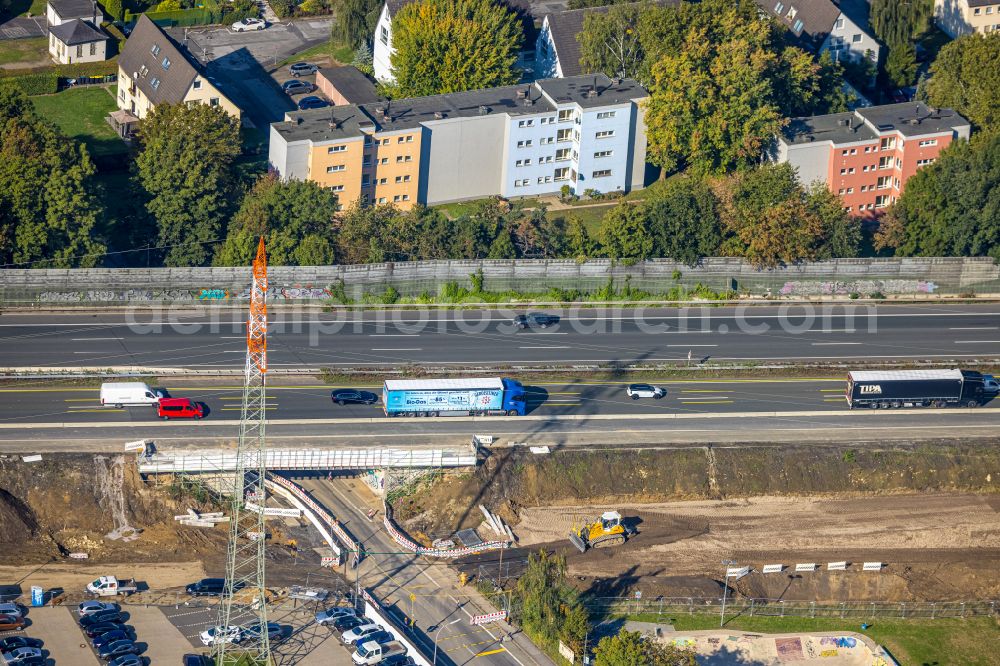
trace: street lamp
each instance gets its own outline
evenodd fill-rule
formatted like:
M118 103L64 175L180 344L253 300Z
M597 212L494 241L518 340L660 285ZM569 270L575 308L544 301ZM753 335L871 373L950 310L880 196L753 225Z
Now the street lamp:
M722 563L725 568L723 595L720 617L720 627L724 627L724 622L728 585L728 581L730 573L730 567L737 564L737 562L732 560L723 560Z
M438 626L434 634L434 648L432 664L434 666L436 666L436 660L438 649L438 636L440 632L445 626L449 626L460 622L462 618L458 618L454 620L445 624L442 624Z

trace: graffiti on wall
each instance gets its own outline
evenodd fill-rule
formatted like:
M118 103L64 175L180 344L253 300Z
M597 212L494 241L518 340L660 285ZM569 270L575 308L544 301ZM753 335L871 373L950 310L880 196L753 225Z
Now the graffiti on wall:
M36 299L39 303L97 303L120 302L183 302L192 301L213 302L233 300L249 300L250 292L248 287L239 293L225 289L205 288L194 290L155 290L137 289L117 290L49 291L41 292ZM266 297L271 301L320 300L330 297L330 291L325 288L295 285L290 287L270 287Z
M797 296L820 295L847 295L853 293L865 295L878 292L885 294L934 294L938 286L933 281L898 279L886 280L828 281L787 281L778 292L782 295Z

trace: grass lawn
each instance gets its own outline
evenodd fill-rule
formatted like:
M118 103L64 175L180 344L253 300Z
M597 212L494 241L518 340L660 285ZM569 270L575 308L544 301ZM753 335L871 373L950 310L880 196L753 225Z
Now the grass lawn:
M887 648L900 663L909 666L944 666L948 664L961 664L965 666L987 666L997 663L996 645L1000 635L1000 626L995 618L984 618L920 620L874 620L868 630L860 632L861 620L843 620L827 618L759 617L744 616L727 621L726 628L765 633L787 633L801 631L852 631L863 633ZM718 617L703 615L673 617L671 622L677 630L718 629Z
M473 212L485 199L478 199L437 205L432 207L441 211L448 217L452 219L456 219L466 214ZM541 204L538 199L530 197L526 197L522 199L511 199L512 202L516 202L521 204L526 208L534 208Z
M550 210L548 214L552 218L561 216L567 219L573 217L579 219L583 224L591 238L599 238L599 233L602 219L607 212L613 208L613 206L593 206L589 207L582 207L570 209Z
M331 59L336 62L344 65L349 64L354 60L354 49L348 46L334 44L328 41L294 54L280 62L274 69L278 69L292 63L300 61L308 61L315 59L326 57Z
M46 37L27 39L0 40L0 65L19 63L35 63L48 59L48 41Z
M104 118L108 113L116 108L115 99L107 89L100 87L70 89L56 94L37 96L31 98L39 115L55 124L66 136L84 141L92 155L108 155L127 152L127 148Z

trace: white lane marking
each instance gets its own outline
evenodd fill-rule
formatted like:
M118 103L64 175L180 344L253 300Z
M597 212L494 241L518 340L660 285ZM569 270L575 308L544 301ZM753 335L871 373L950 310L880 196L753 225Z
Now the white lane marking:
M968 340L964 341L960 340L955 342L955 344L995 344L1000 343L1000 340Z
M103 354L107 352L103 351L75 351L72 353L77 354Z
M568 335L568 332L554 332L540 331L536 331L531 334L536 335Z
M223 339L246 340L247 336L223 336L219 338L217 339Z
M984 326L982 327L950 327L949 330L996 330L1000 329L1000 327L994 326Z
M90 338L72 338L71 341L121 341L121 337L92 337Z
M861 342L814 342L810 344L813 346L826 346L849 345L861 345Z
M520 346L519 349L569 349L569 346Z
M372 348L371 351L390 351L394 352L407 351L422 351L422 348Z
M693 347L718 347L718 344L692 344L684 345L672 344L666 346L669 348L674 348L678 347L682 348Z
M419 337L419 334L368 334L369 337Z

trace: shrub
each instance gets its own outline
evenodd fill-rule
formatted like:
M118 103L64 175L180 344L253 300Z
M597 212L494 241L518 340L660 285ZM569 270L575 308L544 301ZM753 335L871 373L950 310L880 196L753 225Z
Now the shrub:
M29 96L33 95L50 94L58 92L59 75L53 71L49 73L31 74L27 74L19 76L9 76L0 78L0 86L8 89L15 88L19 89Z

